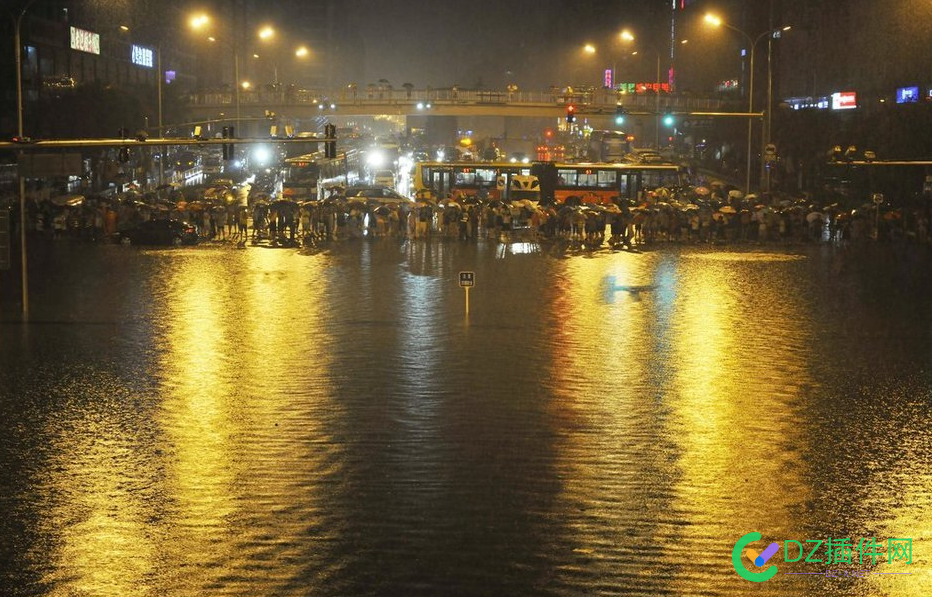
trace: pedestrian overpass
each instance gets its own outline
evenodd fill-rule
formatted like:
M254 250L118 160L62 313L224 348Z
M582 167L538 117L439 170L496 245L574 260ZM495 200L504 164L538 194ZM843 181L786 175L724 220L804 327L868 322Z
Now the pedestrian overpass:
M351 87L334 90L259 89L234 91L201 92L191 95L187 107L191 120L230 119L236 118L253 119L266 117L273 113L280 118L308 119L318 117L391 115L396 116L528 117L557 118L565 116L568 105L574 106L576 115L584 117L614 115L619 104L632 114L655 114L670 112L681 114L739 112L739 107L734 101L664 93L642 93L624 94L605 89L582 93L556 91L532 92L446 89L372 90L360 92Z

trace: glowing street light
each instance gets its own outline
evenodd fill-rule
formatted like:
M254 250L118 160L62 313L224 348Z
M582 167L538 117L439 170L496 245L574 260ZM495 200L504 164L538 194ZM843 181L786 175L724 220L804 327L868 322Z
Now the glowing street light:
M307 47L303 46L299 46L295 51L295 56L299 58L304 58L309 56L310 52Z
M583 50L586 53L591 55L596 53L596 49L594 45L588 43L584 45Z
M748 86L748 114L753 113L753 103L755 51L758 43L766 37L773 39L778 36L779 32L788 31L792 26L787 26L774 29L769 29L763 32L755 39L744 31L724 21L716 15L709 13L704 16L704 21L715 27L725 27L740 34L748 42L750 49ZM749 115L748 122L747 164L746 187L746 194L750 193L751 167L751 146L753 138L753 122ZM768 118L772 107L772 98L768 89ZM765 136L762 130L762 142ZM768 48L768 56L770 51Z
M199 29L207 25L210 21L209 17L205 14L200 14L192 17L189 21L190 26L194 29Z
M271 26L266 26L259 30L258 35L260 39L264 40L268 40L274 37L275 31Z
M629 42L634 41L634 36L629 30L625 29L618 35L622 41Z
M241 83L241 87L245 90L246 90L250 89L252 85L251 84L249 81L242 81Z

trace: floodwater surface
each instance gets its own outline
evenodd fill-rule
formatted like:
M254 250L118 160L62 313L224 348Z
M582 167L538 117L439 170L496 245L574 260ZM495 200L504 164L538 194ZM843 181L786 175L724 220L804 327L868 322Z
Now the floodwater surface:
M32 257L32 322L0 324L0 593L8 595L171 596L231 595L797 595L926 597L932 593L932 313L929 255L911 248L664 248L653 252L565 255L549 245L359 240L318 252L207 247L160 249L56 243ZM759 531L755 552L776 540L781 548L763 568L741 559L751 573L779 567L775 577L757 585L737 576L731 552L739 537ZM861 561L857 545L866 537L887 548L889 538L910 539L910 556ZM825 543L797 563L794 543L849 539L849 563ZM461 269L477 273L467 319L458 280Z

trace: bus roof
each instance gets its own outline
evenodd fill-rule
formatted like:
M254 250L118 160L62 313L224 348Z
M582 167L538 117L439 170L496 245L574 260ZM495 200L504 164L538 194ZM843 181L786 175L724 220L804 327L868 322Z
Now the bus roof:
M672 168L683 168L683 166L670 162L663 162L645 163L632 161L628 162L583 162L573 163L551 162L532 162L526 163L504 162L468 162L459 161L455 162L419 162L415 165L434 167L459 167L482 168L509 168L526 169L536 164L551 164L558 169L579 168L628 169L648 169L668 170Z

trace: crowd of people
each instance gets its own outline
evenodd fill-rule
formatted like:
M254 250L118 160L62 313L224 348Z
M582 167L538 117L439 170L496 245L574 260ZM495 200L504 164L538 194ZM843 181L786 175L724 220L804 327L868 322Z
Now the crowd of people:
M432 237L462 239L560 239L589 246L609 245L630 247L659 242L702 243L777 242L858 242L871 238L929 243L929 203L919 210L867 205L851 210L836 204L820 207L802 200L743 197L737 190L727 194L697 195L692 189L674 193L662 189L642 195L638 202L629 203L616 197L606 204L586 203L573 196L561 204L542 205L528 200L517 201L483 200L474 196L449 197L441 201L422 199L415 201L369 199L335 194L323 201L258 200L244 206L230 194L218 199L170 200L132 194L109 198L69 198L27 203L27 229L51 238L74 237L93 241L119 238L121 233L149 219L174 219L194 224L202 241L233 241L292 246L366 237L424 239Z

